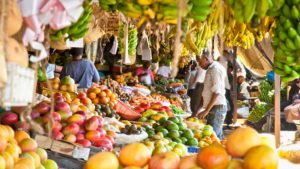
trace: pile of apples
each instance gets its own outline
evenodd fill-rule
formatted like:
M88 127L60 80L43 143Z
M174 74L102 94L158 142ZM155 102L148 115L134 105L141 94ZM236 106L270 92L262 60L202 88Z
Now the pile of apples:
M91 98L92 103L97 105L100 104L108 104L111 106L109 107L114 107L117 103L118 96L117 94L112 92L111 90L107 88L107 86L102 85L100 86L94 86L88 89L87 94L87 96L90 100Z
M58 169L58 166L55 161L48 159L47 152L43 149L39 148L35 140L31 138L26 132L21 130L15 131L9 126L5 125L0 125L0 168L3 169L41 169Z
M71 143L77 143L85 147L89 147L92 145L98 147L106 148L109 151L113 150L114 138L111 136L106 135L106 131L102 128L104 124L103 118L99 116L93 116L89 118L87 111L80 110L72 113L71 108L66 102L55 102L55 111L52 115L54 122L51 129L49 129L49 125L51 118L50 111L50 107L49 103L41 102L34 108L31 114L32 119L33 119L40 124L46 128L47 130L52 132L52 136L54 139L67 141Z

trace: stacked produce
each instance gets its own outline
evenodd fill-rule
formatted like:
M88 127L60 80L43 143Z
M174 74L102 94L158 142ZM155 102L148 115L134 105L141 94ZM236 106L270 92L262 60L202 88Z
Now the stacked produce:
M121 166L127 168L141 168L145 167L151 169L156 169L160 168L165 169L191 169L202 168L206 169L227 168L241 168L246 169L261 168L276 169L278 166L278 156L274 150L267 145L262 144L261 136L252 128L244 127L236 130L228 136L228 139L225 147L217 143L214 143L204 148L200 149L198 153L193 155L187 156L181 158L176 152L169 151L160 153L155 153L151 155L151 151L146 147L152 147L152 143L147 143L148 146L138 143L130 144L121 149L119 157L112 153L98 153L91 157L85 165L85 169L102 169L104 166L113 169L117 169ZM160 141L153 144L164 145L165 140ZM181 147L176 148L180 150ZM177 145L181 146L181 144Z
M281 15L276 18L276 28L274 32L274 36L272 45L275 52L274 65L274 71L281 76L281 80L284 82L288 82L300 77L300 69L298 56L300 47L300 28L299 21L300 17L299 10L300 10L299 6L299 2L293 1L287 1L280 10Z
M138 36L137 38L138 34L137 29L135 26L131 25L130 24L128 31L128 52L129 56L135 56L136 54L136 49L138 42Z
M198 146L198 140L194 138L194 134L191 130L187 128L184 122L180 118L176 117L169 117L171 118L163 117L159 117L161 118L155 117L155 118L152 116L153 119L157 120L157 122L153 124L152 128L145 126L145 128L150 138L154 138L159 139L166 138L170 140L178 143L182 143L191 146Z
M89 30L89 24L93 16L92 15L92 10L93 10L89 0L85 0L83 4L84 11L83 12L79 18L77 22L74 23L70 26L57 31L53 30L51 34L50 35L51 40L56 41L58 41L62 39L62 38L72 40L70 41L74 41L84 37Z
M0 138L1 142L0 157L0 168L13 169L11 168L18 169L58 169L58 166L55 161L48 159L47 152L43 149L39 148L35 140L30 138L29 134L24 131L20 130L15 132L11 127L4 125L0 125Z
M92 103L95 104L108 104L112 107L114 107L117 102L118 97L116 93L113 93L109 88L108 90L107 86L103 86L96 87L92 87L88 89L87 93L87 97L92 100Z
M60 140L62 139L69 142L74 143L80 144L84 147L88 147L92 145L98 147L106 148L108 151L112 151L114 141L113 137L106 135L106 132L103 128L104 122L102 117L98 116L94 116L90 114L83 108L78 106L78 109L73 110L76 103L71 104L71 106L65 102L61 95L57 93L55 97L55 112L52 113L53 122L51 122L50 103L44 102L40 103L34 107L31 113L31 118L46 129L47 131L52 133L52 138ZM89 99L80 95L79 95L82 101Z
M207 1L201 1L201 2L209 4L211 4L211 9L206 8L205 7L204 12L207 10L211 10L211 13L206 20L200 20L203 22L195 22L189 27L191 27L188 31L186 35L186 39L183 43L186 48L196 54L200 54L202 51L202 49L206 47L209 39L218 33L219 29L219 20L220 12L222 7L220 5L220 0L209 0ZM200 8L196 9L203 12L203 8ZM192 1L194 2L201 3L197 1ZM184 47L183 50L185 50Z
M239 23L247 23L254 22L267 16L274 16L279 14L278 11L281 7L284 4L285 0L249 0L245 1L237 0L227 0L226 2L229 4L234 11L234 16L235 20Z
M247 120L253 123L255 123L262 119L266 114L269 109L270 111L271 106L264 102L259 102L261 103L256 104L254 108L251 111L249 116Z

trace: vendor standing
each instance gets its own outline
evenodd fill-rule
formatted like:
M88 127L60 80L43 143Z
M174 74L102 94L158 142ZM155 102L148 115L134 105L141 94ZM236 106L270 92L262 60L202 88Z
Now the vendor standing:
M219 139L223 139L224 135L223 134L223 125L225 118L227 110L227 104L225 94L226 93L225 86L226 71L224 67L219 63L214 61L209 51L204 49L202 56L197 58L198 61L201 68L207 70L204 82L204 86L202 94L202 97L200 105L204 110L199 113L198 116L200 119L204 119L207 115L207 123L213 127Z
M241 75L237 77L238 87L238 100L242 101L247 100L250 98L249 85L246 81L244 76L242 75Z
M139 80L139 82L144 83L142 84L150 85L154 84L154 77L153 73L151 69L151 62L149 61L144 61L143 66L144 67L140 67L136 69L136 75L138 76Z
M93 82L99 82L100 79L99 74L96 68L92 62L86 59L82 59L83 53L83 48L72 48L70 51L71 56L72 54L73 59L72 61L64 66L60 76L60 78L62 78L69 75L74 79L76 84L79 84L78 88L89 88L91 87Z

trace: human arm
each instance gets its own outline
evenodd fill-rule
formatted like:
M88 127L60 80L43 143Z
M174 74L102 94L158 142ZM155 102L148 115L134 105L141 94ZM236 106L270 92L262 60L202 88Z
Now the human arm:
M55 65L55 72L59 73L62 72L63 66Z
M99 82L100 81L100 77L98 71L94 65L95 64L92 64L93 68L93 76L92 81L95 82Z
M204 119L209 113L213 107L216 101L218 95L217 93L213 93L208 105L207 106L205 110L203 111L198 115L199 119Z

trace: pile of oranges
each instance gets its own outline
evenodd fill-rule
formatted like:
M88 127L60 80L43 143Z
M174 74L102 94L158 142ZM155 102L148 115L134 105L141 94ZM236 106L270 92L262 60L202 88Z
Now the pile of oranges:
M109 107L114 107L117 102L118 95L117 94L112 92L111 90L107 88L107 86L102 85L100 86L95 86L88 89L87 93L87 97L92 100L92 103L95 104L108 104L111 106Z

